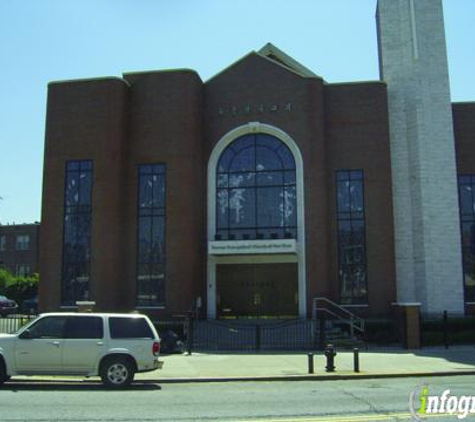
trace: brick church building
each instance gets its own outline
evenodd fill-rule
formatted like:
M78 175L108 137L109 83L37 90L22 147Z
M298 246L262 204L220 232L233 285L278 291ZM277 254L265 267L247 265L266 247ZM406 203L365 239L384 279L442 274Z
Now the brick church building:
M324 297L363 316L387 316L395 304L420 306L422 312L470 312L475 302L475 103L451 103L441 0L378 0L377 21L381 80L355 83L329 83L270 43L242 58L205 82L193 70L164 70L128 73L118 77L52 82L48 88L40 269L40 306L43 310L74 309L78 301L94 301L98 310L128 311L137 309L156 316L180 315L194 307L206 318L255 317L309 317L315 297Z

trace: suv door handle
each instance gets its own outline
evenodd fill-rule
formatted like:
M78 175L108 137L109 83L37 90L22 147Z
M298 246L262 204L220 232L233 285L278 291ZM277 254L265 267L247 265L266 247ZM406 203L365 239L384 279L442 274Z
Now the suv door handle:
M53 345L57 347L61 346L60 345L60 342L58 341L53 341L52 344Z
M104 342L102 341L98 341L96 344L99 346L103 346L104 344Z

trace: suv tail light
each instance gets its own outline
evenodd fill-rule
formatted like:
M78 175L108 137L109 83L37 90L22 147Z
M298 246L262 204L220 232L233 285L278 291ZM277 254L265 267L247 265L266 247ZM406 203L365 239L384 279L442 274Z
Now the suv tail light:
M160 352L160 343L158 342L154 342L152 348L153 354L154 356L158 356Z

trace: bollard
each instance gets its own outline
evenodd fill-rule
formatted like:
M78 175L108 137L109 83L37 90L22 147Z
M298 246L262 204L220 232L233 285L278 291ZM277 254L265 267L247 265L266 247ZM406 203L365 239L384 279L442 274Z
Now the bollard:
M193 329L193 319L192 314L190 311L188 314L187 337L187 351L188 355L192 355L193 343L193 334L194 336Z
M312 353L308 353L308 373L310 374L314 374L314 354Z
M359 350L358 348L354 348L353 350L354 356L353 354L354 360L354 372L358 373L360 371L359 368Z
M328 344L325 349L324 355L326 356L327 361L326 368L326 372L333 372L335 371L334 358L335 357L337 353L336 353L333 345L332 344Z

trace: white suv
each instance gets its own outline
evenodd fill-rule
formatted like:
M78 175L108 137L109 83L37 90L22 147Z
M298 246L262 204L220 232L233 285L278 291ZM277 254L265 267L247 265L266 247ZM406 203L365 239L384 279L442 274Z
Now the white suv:
M126 387L132 382L135 373L151 371L161 368L164 363L158 360L160 350L160 340L153 325L147 316L138 314L74 313L47 313L40 316L14 334L0 334L0 385L14 375L73 375L90 376L99 375L106 386L114 388Z

